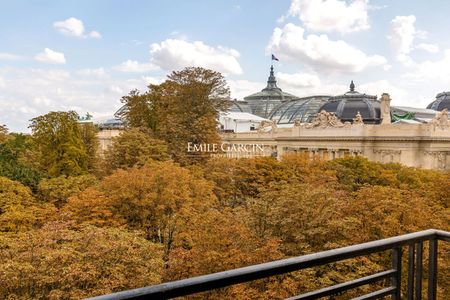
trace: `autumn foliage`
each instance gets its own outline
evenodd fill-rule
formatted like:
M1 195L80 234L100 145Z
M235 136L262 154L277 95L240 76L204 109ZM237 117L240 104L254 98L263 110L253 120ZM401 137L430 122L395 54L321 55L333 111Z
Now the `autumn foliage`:
M99 181L84 176L72 177L59 177L42 181L36 194L20 183L0 177L0 298L81 298L245 266L287 257L301 255L430 228L450 229L449 195L441 190L450 184L450 175L443 172L412 169L398 165L381 165L359 157L338 159L330 162L309 159L300 155L290 155L279 161L272 158L240 159L216 159L189 169L170 161L148 161L145 165L116 171ZM306 270L198 295L192 298L225 299L229 298L276 299L384 270L389 263L389 254L385 256L366 257ZM439 290L440 296L449 293L449 287L444 278L449 275L448 248L442 245L440 255L441 260ZM347 175L355 179L349 183Z
M74 112L53 112L31 120L32 136L8 133L6 126L0 126L0 299L77 299L114 292L296 256L337 248L431 228L450 231L450 172L410 168L397 164L379 164L360 157L348 157L327 161L298 154L285 155L280 161L269 157L238 159L194 157L185 154L186 141L215 142L220 138L216 130L216 115L228 93L223 77L214 71L197 68L188 68L182 71L172 73L164 83L150 86L145 94L134 91L122 99L127 108L123 113L130 127L114 140L112 147L102 156L97 154L98 141L95 136L96 126L81 127ZM189 299L280 299L389 269L391 256L387 252L295 272L192 296ZM450 294L450 246L440 242L438 295L441 299ZM354 297L358 290L334 297L339 300ZM369 293L371 286L363 286L358 291ZM426 289L428 273L424 273L423 285Z

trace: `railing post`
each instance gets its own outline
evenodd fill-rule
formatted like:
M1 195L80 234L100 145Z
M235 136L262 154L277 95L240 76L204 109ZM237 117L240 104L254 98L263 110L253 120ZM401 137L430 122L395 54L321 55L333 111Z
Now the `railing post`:
M407 288L407 299L409 300L413 300L414 296L414 279L415 259L414 261L415 255L415 247L414 243L410 243L408 249L408 267Z
M402 248L400 247L395 247L397 248L393 248L392 259L392 267L395 271L396 269L396 273L392 278L391 285L396 288L392 295L392 300L401 300L401 272L402 252Z
M437 257L438 241L436 237L432 237L429 242L429 253L428 282L428 300L435 300L436 298L437 284Z
M415 281L415 290L416 300L421 300L422 298L422 279L423 253L423 244L420 240L420 242L416 243L416 260Z

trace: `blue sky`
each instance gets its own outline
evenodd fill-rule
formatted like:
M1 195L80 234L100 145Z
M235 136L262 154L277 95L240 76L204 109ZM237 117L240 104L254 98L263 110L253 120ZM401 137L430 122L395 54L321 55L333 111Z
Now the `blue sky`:
M275 66L279 86L284 90L299 96L318 94L339 94L347 91L350 80L354 79L360 92L378 95L384 92L390 93L394 104L424 107L440 92L450 89L450 41L448 37L450 1L442 0L421 1L341 0L277 0L255 1L245 0L95 1L0 1L0 124L5 124L13 131L26 131L31 118L52 111L73 109L82 114L88 112L97 117L111 115L120 105L120 98L134 88L145 90L147 83L159 83L169 72L191 65L207 67L223 72L230 86L233 98L241 98L264 87L270 65L270 53L274 53L280 60Z

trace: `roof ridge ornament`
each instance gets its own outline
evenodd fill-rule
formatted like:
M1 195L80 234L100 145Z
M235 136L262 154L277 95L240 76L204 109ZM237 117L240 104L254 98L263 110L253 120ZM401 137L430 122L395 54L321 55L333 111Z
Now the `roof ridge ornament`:
M283 91L277 86L276 76L275 78L274 72L273 63L270 68L270 73L268 79L266 88L265 88L261 91L274 90L278 90L279 92Z
M353 81L354 80L351 80L350 87L350 91L353 92L355 91L355 85Z

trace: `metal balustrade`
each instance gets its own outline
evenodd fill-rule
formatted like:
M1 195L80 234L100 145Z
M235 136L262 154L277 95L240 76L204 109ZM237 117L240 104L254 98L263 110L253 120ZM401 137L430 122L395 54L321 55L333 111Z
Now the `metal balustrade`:
M237 269L160 284L91 298L92 300L145 299L166 299L193 294L278 275L348 259L386 251L392 251L392 262L391 269L368 276L303 294L288 299L318 299L323 297L330 296L368 284L390 279L390 286L355 298L359 300L376 299L391 295L392 300L401 300L402 266L402 256L404 251L407 256L407 274L406 299L422 300L423 256L424 241L429 243L428 264L428 283L427 300L436 300L438 266L437 262L438 248L438 241L450 242L450 232L431 229L424 231L413 233L341 248L327 251L260 264Z

